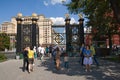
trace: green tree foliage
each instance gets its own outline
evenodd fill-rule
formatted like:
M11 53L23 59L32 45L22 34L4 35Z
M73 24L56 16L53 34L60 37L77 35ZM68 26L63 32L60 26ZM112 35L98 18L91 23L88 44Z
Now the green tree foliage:
M71 0L71 2L67 4L66 5L68 9L71 14L76 14L81 13L85 14L85 18L89 19L88 20L86 24L88 26L93 26L91 27L95 30L92 31L94 35L94 39L96 40L100 40L101 35L104 36L104 35L108 35L109 39L109 42L111 42L110 39L111 41L111 35L114 34L120 34L118 31L118 24L120 24L119 19L120 21L120 9L119 11L120 7L120 0ZM110 44L112 43L108 43Z
M77 14L83 12L81 13L85 14L86 18L88 19L87 26L91 26L95 29L97 30L98 34L99 35L104 35L108 34L109 29L111 26L112 33L116 33L119 32L115 30L119 30L118 29L117 25L114 24L118 24L116 20L113 15L114 11L113 8L112 8L109 0L70 0L72 1L68 4L65 5L68 7L69 12L73 14ZM119 3L120 5L120 0ZM101 36L97 36L99 37Z
M120 24L120 9L119 11L120 7L120 0L110 0L111 6L114 12L114 14L118 23Z
M95 13L97 8L97 12L100 14L104 13L104 11L105 13L107 9L107 11L111 8L113 10L114 14L115 17L119 24L120 24L120 9L119 11L120 7L120 0L71 0L71 2L65 5L67 6L70 13L77 14L83 12L85 14L89 14L90 15Z
M0 50L4 50L5 48L9 49L10 44L10 40L9 35L8 37L6 33L0 33Z

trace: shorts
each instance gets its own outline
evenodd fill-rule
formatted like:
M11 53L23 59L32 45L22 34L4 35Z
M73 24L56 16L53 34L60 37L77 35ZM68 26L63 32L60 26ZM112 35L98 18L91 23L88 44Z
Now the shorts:
M29 58L28 60L29 64L33 64L34 63L34 59L33 58Z

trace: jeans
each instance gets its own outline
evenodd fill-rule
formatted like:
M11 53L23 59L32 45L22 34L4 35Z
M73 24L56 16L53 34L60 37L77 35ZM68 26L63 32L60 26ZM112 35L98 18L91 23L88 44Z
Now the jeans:
M80 56L80 58L78 62L83 66L83 64L84 56Z
M65 62L64 67L68 69L69 67L69 63L67 62Z
M25 58L23 60L23 71L28 70L28 60L29 59Z
M99 66L98 59L97 61L96 55L93 55L93 59L95 62L97 66Z

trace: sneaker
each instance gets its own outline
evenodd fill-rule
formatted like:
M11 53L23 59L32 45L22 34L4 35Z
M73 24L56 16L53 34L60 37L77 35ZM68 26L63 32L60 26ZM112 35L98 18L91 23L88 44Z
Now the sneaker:
M30 71L27 72L30 74Z
M33 67L35 65L33 62Z

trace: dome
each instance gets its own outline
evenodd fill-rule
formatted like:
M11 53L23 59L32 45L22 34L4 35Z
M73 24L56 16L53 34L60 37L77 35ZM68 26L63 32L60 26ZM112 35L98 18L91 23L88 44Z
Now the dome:
M37 15L38 14L34 13L33 12L32 17L37 17Z
M17 16L18 17L22 17L22 13L18 13Z

